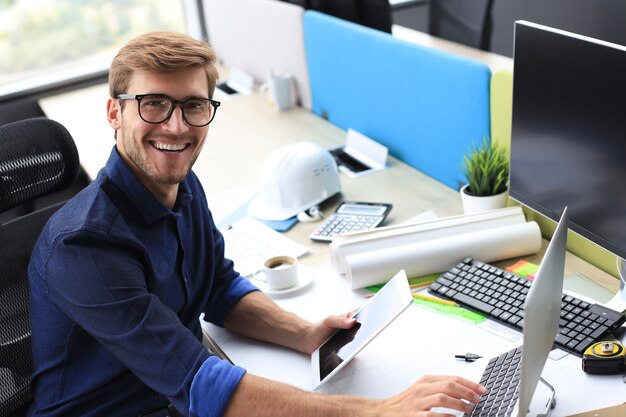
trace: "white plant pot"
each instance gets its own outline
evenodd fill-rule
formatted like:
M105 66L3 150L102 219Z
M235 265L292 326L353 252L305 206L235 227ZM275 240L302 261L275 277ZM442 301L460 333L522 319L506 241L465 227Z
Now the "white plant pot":
M461 197L464 211L465 214L470 214L506 207L508 196L508 189L505 191L499 194L491 196L474 196L465 192L469 185L465 184L460 190Z

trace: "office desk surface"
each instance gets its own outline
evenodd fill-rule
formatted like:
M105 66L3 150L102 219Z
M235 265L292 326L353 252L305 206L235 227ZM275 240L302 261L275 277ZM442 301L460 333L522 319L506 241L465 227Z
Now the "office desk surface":
M478 382L488 360L518 345L521 340L521 333L489 320L476 325L434 312L418 305L412 305L330 381L320 392L357 395L372 398L386 398L408 387L422 375L433 374L460 375ZM556 390L558 403L551 416L560 417L594 408L605 407L623 402L624 385L620 375L608 376L588 375L581 370L581 358L562 352L547 361L543 376ZM309 356L286 349L248 340L212 325L203 322L203 327L221 347L233 362L245 368L251 373L310 390L312 386L311 365ZM330 314L337 314L352 310L367 301L364 297L366 290L351 291L347 279L334 274L326 262L305 272L315 274L315 280L311 285L293 294L274 299L282 307L315 322ZM473 364L456 359L455 354L477 353L484 357Z

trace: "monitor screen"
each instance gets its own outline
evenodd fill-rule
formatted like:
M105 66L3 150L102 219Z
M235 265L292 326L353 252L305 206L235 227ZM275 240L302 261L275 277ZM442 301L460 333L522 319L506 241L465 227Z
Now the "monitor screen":
M556 221L564 207L568 206L571 229L622 258L626 256L626 47L527 22L515 22L513 106L511 144L510 194L513 198Z
M391 8L389 0L283 0L291 3L300 5L307 9L315 10L346 20L386 32L391 33L392 20L391 15Z

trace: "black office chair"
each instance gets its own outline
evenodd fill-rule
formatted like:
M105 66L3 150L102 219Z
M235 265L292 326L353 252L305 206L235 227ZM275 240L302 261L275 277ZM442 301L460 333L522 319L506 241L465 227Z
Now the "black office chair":
M490 49L491 36L492 30L492 12L494 0L430 0L429 13L429 33L432 35L487 51Z
M46 221L64 202L60 202L10 220L0 226L0 417L15 417L24 415L32 398L30 383L33 371L29 306L29 290L27 269L33 247ZM61 124L45 118L33 118L0 126L0 213L48 194L68 187L74 182L79 170L79 159L77 150L70 134Z

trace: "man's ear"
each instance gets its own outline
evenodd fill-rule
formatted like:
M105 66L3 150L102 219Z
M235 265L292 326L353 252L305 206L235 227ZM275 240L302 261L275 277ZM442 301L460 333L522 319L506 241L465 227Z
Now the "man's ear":
M109 124L113 129L117 130L121 128L121 117L122 117L121 113L122 111L119 99L109 98L107 102L107 116Z

